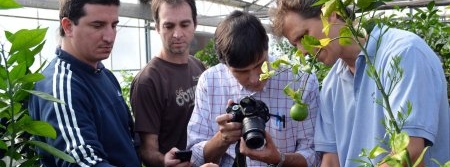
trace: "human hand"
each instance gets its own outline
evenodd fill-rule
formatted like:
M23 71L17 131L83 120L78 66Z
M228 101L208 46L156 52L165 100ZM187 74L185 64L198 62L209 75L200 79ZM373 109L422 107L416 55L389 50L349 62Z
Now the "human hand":
M165 154L164 159L164 166L167 167L190 167L192 166L191 162L187 161L186 162L182 162L178 159L176 159L175 152L180 150L174 147Z
M223 114L216 117L216 121L219 126L219 136L221 137L221 141L226 144L230 145L238 141L242 135L242 124L237 122L231 122L232 118L233 120L233 115L231 114ZM228 102L228 106L230 106L233 102L234 101L230 100Z
M281 155L279 151L273 141L269 133L266 130L265 135L266 145L258 149L254 149L248 148L243 138L241 138L240 147L240 152L250 158L250 159L259 161L264 162L270 164L278 164L281 160Z

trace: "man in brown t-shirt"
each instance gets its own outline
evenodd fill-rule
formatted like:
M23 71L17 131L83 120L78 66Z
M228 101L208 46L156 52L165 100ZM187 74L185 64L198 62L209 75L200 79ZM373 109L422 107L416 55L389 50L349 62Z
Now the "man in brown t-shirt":
M135 114L135 131L139 134L141 142L140 149L140 156L146 166L164 166L164 155L174 147L181 150L185 149L186 145L187 131L186 129L194 106L195 89L197 84L198 78L205 69L205 67L200 61L189 54L190 44L194 37L194 33L197 23L196 18L197 14L194 0L181 0L177 1L159 0L153 0L151 5L152 7L152 15L155 21L155 29L160 35L163 43L163 47L158 55L151 60L137 75L134 79L131 88L131 103L133 111ZM190 165L190 162L185 162L186 167Z

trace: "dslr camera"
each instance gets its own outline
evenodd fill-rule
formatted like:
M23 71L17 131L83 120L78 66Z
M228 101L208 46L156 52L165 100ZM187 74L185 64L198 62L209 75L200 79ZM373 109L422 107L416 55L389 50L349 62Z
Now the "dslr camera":
M235 115L231 121L232 122L239 122L243 124L242 133L243 131L243 137L247 146L252 149L256 149L262 147L265 143L265 123L270 119L270 115L269 110L267 106L263 101L257 100L250 96L247 96L240 100L239 104L235 103L228 107L227 106L226 112L230 114Z

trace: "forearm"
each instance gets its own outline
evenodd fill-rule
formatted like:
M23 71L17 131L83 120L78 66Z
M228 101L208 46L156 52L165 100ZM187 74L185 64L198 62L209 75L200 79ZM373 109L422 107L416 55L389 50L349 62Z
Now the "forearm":
M283 167L307 167L308 165L305 158L300 154L296 153L285 153L285 160L283 164Z
M321 166L322 167L340 167L338 155L337 157L337 154L333 153L324 153L322 157Z
M146 166L150 166L163 167L164 165L164 155L161 153L157 151L142 151L141 149L141 157L143 162Z
M205 163L212 162L218 164L221 158L225 153L229 146L229 144L225 144L222 140L219 133L221 132L217 132L205 145L203 151L204 159Z

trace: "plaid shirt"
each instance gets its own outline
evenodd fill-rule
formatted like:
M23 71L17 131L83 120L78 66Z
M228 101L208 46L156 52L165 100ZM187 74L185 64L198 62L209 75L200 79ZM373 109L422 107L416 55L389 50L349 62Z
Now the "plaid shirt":
M290 70L286 70L271 78L266 84L263 90L253 95L255 99L260 100L267 104L271 114L282 115L286 115L286 126L284 129L282 123L273 116L266 124L266 129L272 137L279 151L285 153L298 153L305 157L309 166L313 166L317 161L313 142L315 119L319 108L318 104L319 100L319 87L317 79L314 75L309 75L309 80L306 74L297 82L291 83L291 88L296 89L305 86L305 81L307 81L302 101L309 105L309 115L305 120L300 122L292 120L289 113L291 107L294 103L288 96L283 93L284 87L290 83L298 75L293 75ZM234 77L225 64L219 64L208 69L200 76L195 95L195 106L192 116L188 125L188 135L187 148L193 150L192 160L194 166L199 166L205 163L203 157L203 150L205 143L209 140L219 131L219 127L215 120L216 117L226 113L226 109L228 98L237 103L244 97L254 93L245 89ZM221 159L219 166L224 167L231 167L233 163L235 155L235 145L232 144ZM263 162L257 161L247 158L247 166L268 166Z

